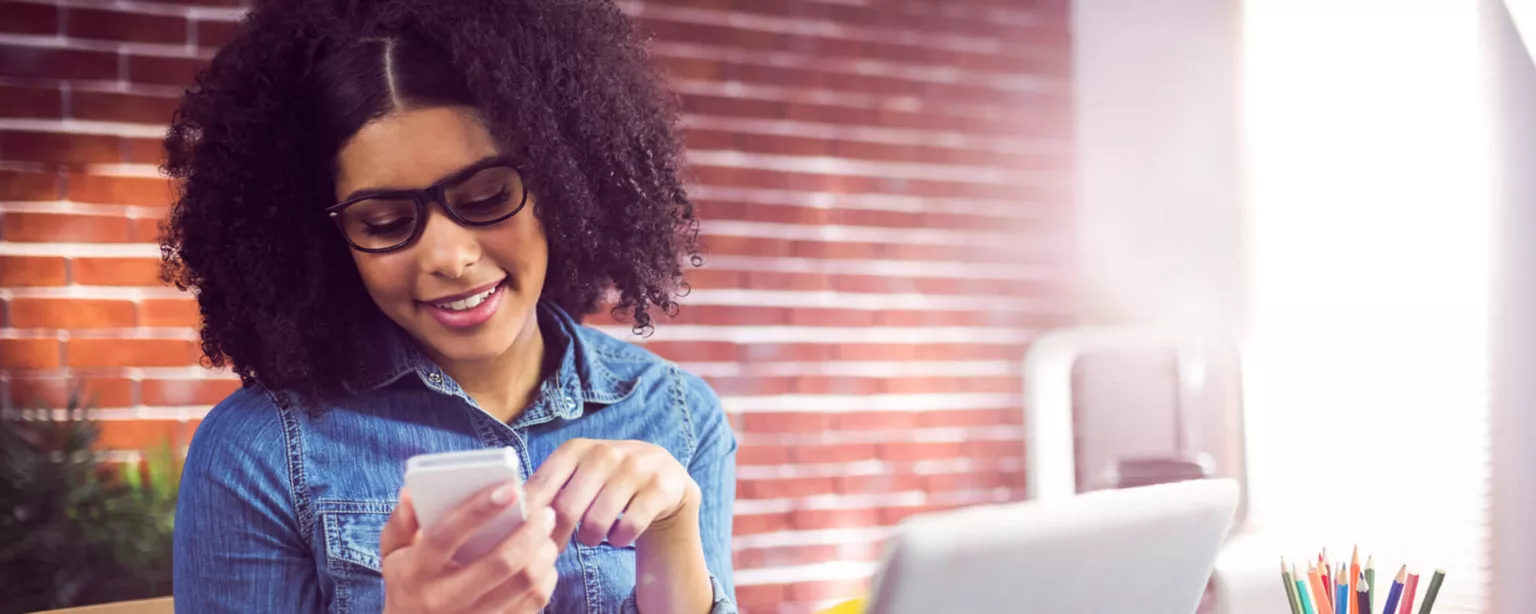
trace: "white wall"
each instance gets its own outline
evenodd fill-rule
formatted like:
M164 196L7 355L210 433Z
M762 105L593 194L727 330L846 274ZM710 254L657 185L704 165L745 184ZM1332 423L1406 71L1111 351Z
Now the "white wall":
M1536 522L1536 431L1536 66L1519 32L1536 33L1536 2L1509 2L1510 13L1496 0L1483 2L1494 99L1497 107L1501 220L1494 302L1492 415L1493 449L1492 561L1490 582L1492 598L1491 614L1526 614L1536 599Z
M1077 0L1073 6L1079 225L1085 320L1093 325L1135 325L1192 329L1204 337L1232 334L1243 310L1239 144L1237 128L1239 1L1233 0ZM1177 393L1169 356L1088 356L1079 366L1080 470L1087 486L1097 486L1100 471L1115 457L1155 454L1175 449L1174 407ZM1194 448L1213 451L1221 470L1238 470L1239 462L1219 435L1232 430L1219 409L1232 404L1232 390L1215 384L1199 395L1183 394L1186 409L1211 420L1194 425Z

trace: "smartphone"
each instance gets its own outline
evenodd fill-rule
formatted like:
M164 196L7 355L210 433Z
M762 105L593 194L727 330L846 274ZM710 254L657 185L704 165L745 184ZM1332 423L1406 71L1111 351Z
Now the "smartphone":
M404 484L409 491L421 529L431 527L456 506L494 483L514 482L517 502L480 528L453 556L457 562L466 563L484 556L527 519L519 460L514 448L492 449L424 454L408 459Z

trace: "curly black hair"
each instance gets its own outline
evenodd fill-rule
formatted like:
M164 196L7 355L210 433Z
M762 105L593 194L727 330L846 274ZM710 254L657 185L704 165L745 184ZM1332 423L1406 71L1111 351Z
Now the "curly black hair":
M243 382L314 398L333 391L358 368L368 322L381 315L369 297L341 236L322 211L333 202L334 159L342 144L364 124L400 107L462 104L474 108L537 198L534 211L548 235L549 264L542 295L579 318L612 299L615 317L631 317L637 332L650 330L652 306L671 315L686 287L682 279L684 258L698 266L697 223L680 175L684 149L676 132L677 112L633 22L608 0L263 0L245 17L237 37L217 53L183 97L166 139L166 171L180 186L162 237L163 277L183 290L194 290L202 316L201 345L210 367L232 366Z

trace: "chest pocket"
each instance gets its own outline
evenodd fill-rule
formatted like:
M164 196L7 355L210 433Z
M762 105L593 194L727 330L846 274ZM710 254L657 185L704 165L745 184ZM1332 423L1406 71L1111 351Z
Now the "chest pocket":
M393 508L393 503L321 500L316 503L324 533L325 544L326 570L334 586L330 610L338 614L347 614L351 612L380 612L383 608L383 589L380 551L380 536Z

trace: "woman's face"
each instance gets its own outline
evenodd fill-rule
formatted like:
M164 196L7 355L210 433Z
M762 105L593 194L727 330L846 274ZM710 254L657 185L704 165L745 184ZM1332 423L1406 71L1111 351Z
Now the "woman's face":
M465 227L453 221L437 202L428 207L424 228L416 241L399 250L383 253L351 252L369 294L383 312L418 341L439 362L479 361L503 355L517 339L536 334L535 308L546 274L548 248L543 228L533 212L534 195L529 194L527 206L510 219L485 227ZM472 110L460 107L429 107L396 112L366 125L339 151L335 196L340 203L361 189L422 189L499 153L491 136Z

